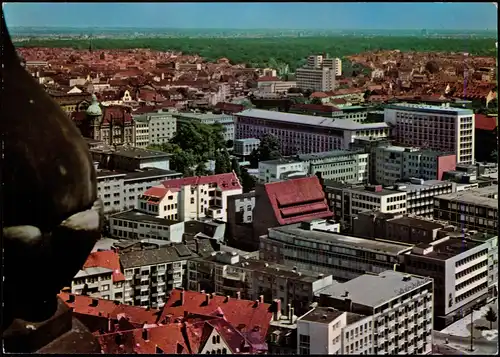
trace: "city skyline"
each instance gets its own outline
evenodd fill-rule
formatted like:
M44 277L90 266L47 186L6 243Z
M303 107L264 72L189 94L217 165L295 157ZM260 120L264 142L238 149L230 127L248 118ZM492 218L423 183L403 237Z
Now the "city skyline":
M438 30L497 30L497 14L492 3L380 3L7 3L4 9L7 24L12 27L71 27L75 28L104 27L137 28L218 29L281 29L328 30L343 29L347 30L362 29L385 30L429 29Z

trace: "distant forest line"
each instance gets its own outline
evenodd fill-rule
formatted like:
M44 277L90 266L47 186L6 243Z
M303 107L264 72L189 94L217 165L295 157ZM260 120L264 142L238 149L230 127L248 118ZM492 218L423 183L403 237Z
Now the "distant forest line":
M180 51L185 54L197 54L211 62L223 57L227 58L234 64L243 63L253 67L260 67L267 66L271 60L278 63L287 64L291 72L304 64L308 55L326 53L333 57L343 57L368 51L383 50L392 50L426 52L466 52L472 55L495 57L497 53L493 39L474 39L399 37L380 36L368 37L342 36L340 37L304 37L292 38L288 37L258 38L151 38L129 39L92 39L92 46L93 50L147 48L160 51ZM57 39L33 39L14 43L18 47L35 47L89 49L90 40L72 39L65 40Z

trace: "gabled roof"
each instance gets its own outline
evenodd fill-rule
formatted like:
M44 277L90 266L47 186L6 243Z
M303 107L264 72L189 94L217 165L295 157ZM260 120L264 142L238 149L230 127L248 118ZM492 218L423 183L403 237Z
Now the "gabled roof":
M310 98L326 98L329 96L326 93L322 92L313 92L310 96Z
M215 295L209 295L193 291L183 291L183 303L181 300L181 290L174 289L172 292L162 311L160 322L169 316L173 318L179 317L183 317L185 311L196 314L211 315L219 308L223 313L223 319L230 323L239 331L243 333L258 329L262 336L266 336L273 314L270 304Z
M264 187L274 212L277 221L282 225L293 224L305 220L331 218L333 215L328 206L323 189L317 176L309 177L289 180L265 184Z
M160 200L164 198L165 196L169 191L170 190L162 186L153 186L145 191L142 196L145 196L149 198L159 198ZM156 203L154 202L149 202L152 203Z
M170 189L176 189L178 190L187 185L191 186L195 186L209 184L216 184L218 188L222 191L234 190L238 189L242 189L242 187L237 176L234 172L207 176L196 176L184 178L169 180L162 182L163 187Z
M111 250L103 251L92 252L89 256L84 264L84 268L96 267L107 268L112 270L113 282L117 282L124 281L125 277L121 270L120 264L119 257L117 253Z
M104 354L156 354L160 352L167 354L189 354L188 346L186 344L184 336L182 323L173 323L168 325L151 327L146 329L137 329L106 334L101 335L97 337Z

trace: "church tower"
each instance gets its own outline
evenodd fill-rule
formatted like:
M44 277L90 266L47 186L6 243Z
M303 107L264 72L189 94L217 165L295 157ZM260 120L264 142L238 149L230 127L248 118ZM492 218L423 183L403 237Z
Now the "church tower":
M102 119L102 110L98 102L96 95L92 93L92 98L90 106L86 109L86 129L85 127L86 134L85 136L92 138L96 140L100 140L100 126Z

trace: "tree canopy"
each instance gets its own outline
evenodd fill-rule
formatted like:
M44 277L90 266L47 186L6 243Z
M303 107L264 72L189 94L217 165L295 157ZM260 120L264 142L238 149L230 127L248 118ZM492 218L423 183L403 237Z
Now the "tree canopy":
M398 49L403 52L411 51L450 52L464 52L464 42L467 42L467 52L473 55L486 56L496 56L496 50L490 38L439 38L380 36L369 37L349 36L318 36L314 37L280 37L258 38L135 38L125 39L99 38L92 41L93 49L119 49L146 48L162 51L180 51L186 54L197 54L212 62L223 57L228 58L233 64L242 63L256 67L273 67L284 74L286 64L289 72L293 72L304 64L306 57L313 53L319 53L326 52L335 57L343 57L369 51ZM89 44L88 40L76 39L32 39L14 43L18 47L40 47L88 49Z

